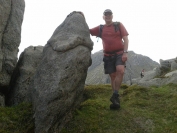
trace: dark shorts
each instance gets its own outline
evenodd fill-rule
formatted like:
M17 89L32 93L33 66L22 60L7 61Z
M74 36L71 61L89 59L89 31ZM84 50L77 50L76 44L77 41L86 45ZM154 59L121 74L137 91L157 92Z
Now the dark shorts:
M122 55L124 54L120 54L118 55L108 56L104 56L103 60L104 62L104 66L105 74L110 74L114 72L116 72L116 66L121 65L125 65L125 62L122 61Z

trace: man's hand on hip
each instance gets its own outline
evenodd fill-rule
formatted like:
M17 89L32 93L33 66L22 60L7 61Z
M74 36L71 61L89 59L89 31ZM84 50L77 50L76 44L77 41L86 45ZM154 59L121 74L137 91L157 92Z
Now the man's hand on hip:
M124 62L128 61L127 60L128 53L127 55L127 53L123 53L122 60Z

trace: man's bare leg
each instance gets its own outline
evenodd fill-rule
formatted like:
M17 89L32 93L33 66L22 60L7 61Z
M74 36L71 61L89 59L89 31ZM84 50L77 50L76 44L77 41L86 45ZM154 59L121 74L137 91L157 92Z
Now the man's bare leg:
M114 93L115 88L115 84L116 72L109 74L111 81L112 90Z
M120 91L119 90L123 79L124 73L125 68L124 65L119 65L117 66L116 67L116 76L114 82L115 86L114 90Z
M111 102L115 105L120 106L119 96L118 92L119 90L123 79L124 71L125 67L124 69L124 65L120 65L116 66L116 72L111 74L110 75L111 79L111 83L113 91L113 94L110 100L111 100Z

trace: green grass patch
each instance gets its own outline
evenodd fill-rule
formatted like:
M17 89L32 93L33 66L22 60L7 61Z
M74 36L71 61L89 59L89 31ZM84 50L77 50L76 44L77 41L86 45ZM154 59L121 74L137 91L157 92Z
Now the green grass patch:
M161 87L150 87L148 88L135 85L131 86L121 85L120 96L121 108L118 110L110 110L109 106L111 105L110 99L112 92L111 85L107 84L108 85L90 85L85 87L84 96L85 100L81 104L79 108L74 112L72 120L66 125L60 133L177 133L177 103L176 105L177 97L177 85L171 84L165 85ZM11 107L0 107L0 133L34 133L34 125L32 107L30 104L23 103L19 105Z
M170 85L163 86L158 88L156 87L147 88L139 86L133 85L135 86L126 87L123 84L120 91L121 108L118 110L110 110L108 106L112 103L109 100L112 94L111 87L110 85L93 85L85 87L85 95L87 98L81 105L79 109L76 110L73 118L62 131L62 133L177 133L177 103L176 105L177 98L177 85L169 84Z
M34 131L34 122L32 118L33 115L32 108L31 104L26 103L22 103L17 106L9 107L0 107L0 133L33 133Z

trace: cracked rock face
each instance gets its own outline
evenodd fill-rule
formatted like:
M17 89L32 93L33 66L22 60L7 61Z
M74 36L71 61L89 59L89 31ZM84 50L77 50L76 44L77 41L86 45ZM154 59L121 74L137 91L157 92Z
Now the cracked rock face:
M34 116L35 120L35 133L48 133L59 132L69 118L72 110L79 105L82 100L82 97L88 68L91 64L91 51L93 46L93 42L91 41L90 36L89 29L82 15L73 11L55 31L43 49L43 53L41 61L37 69L33 80L30 85L33 106L35 114Z
M23 19L25 4L24 0L0 0L0 17L2 21L0 21L0 92L6 92L9 85L10 79L17 62L17 60L18 48L21 41L21 27Z

